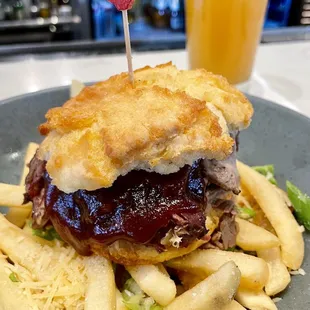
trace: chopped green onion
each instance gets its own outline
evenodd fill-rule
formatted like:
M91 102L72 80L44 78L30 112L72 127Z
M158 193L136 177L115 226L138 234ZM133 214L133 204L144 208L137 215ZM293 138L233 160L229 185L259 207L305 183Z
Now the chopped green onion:
M293 184L287 180L286 184L288 196L293 206L297 220L308 230L310 230L310 197L306 194L304 193L298 188Z
M61 241L62 240L59 235L54 228L55 227L49 227L51 228L33 229L32 231L33 235L37 236L38 237L42 238L49 241L52 241L56 239Z
M235 252L236 251L236 247L234 245L233 247L227 248L226 252L227 251Z
M9 279L13 282L20 282L16 273L12 272L9 276Z
M33 235L49 241L52 241L53 239L47 231L43 229L33 229L32 234L33 232Z
M53 237L53 240L56 239L60 241L62 241L61 237L59 235L56 231L54 227L51 227L49 230L50 235Z
M237 211L240 218L247 220L252 218L255 217L256 213L254 209L246 207L242 207L237 205Z
M122 295L123 297L123 302L128 309L131 310L142 310L142 308L140 304L141 300L143 299L143 295L131 295L131 296L124 291Z
M124 290L128 291L133 294L136 295L143 295L143 292L136 282L133 278L131 278L127 280L124 285Z
M128 310L163 310L163 308L155 302L153 298L146 296L135 281L131 278L132 279L127 280L124 286L124 289L122 293L123 301Z
M277 185L277 180L276 180L274 175L275 173L274 165L265 165L263 166L257 166L251 167L255 170L266 177L269 182L275 185Z

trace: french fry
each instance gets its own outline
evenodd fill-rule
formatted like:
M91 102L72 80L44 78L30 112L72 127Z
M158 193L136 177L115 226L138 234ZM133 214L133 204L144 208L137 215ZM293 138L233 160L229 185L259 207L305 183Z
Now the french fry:
M195 286L206 278L206 276L204 273L201 275L194 274L186 272L181 270L177 270L177 275L182 284L186 291L187 290L188 290Z
M70 96L71 98L77 96L80 92L85 86L86 85L81 82L77 80L72 80L70 90Z
M116 310L128 310L128 309L123 302L123 298L122 295L118 289L116 287Z
M234 262L228 262L222 266L219 270L192 288L176 298L164 309L167 310L206 310L204 309L220 310L229 304L233 298L240 282L240 271Z
M23 204L22 208L14 209L13 208L9 209L7 214L6 216L9 221L19 227L23 227L27 218L28 218L30 211L29 213L29 208L24 205ZM20 181L20 186L24 187L23 188L23 194L25 191L25 187L24 189L25 181L26 177L29 171L28 165L31 160L35 154L39 146L38 144L31 142L30 142L27 148L26 154L24 160L24 165ZM28 205L31 206L31 204Z
M287 206L290 207L292 207L292 204L290 200L289 199L288 195L285 191L280 188L276 186L274 186L274 187L282 198Z
M6 218L12 223L18 227L22 228L23 227L24 227L26 219L28 218L31 212L31 208L32 204L30 202L29 204L21 206L20 208L11 208L9 209L7 215L6 213Z
M223 310L245 310L245 308L236 301L234 299L230 304L226 306Z
M31 207L31 203L25 204L27 205L22 205L24 198L23 193L24 195L25 190L23 186L22 186L0 183L0 206L5 206L11 208L27 209L29 214Z
M1 213L0 215L0 249L5 253L15 262L23 266L32 272L37 279L48 279L50 276L50 271L55 268L59 261L58 253L48 246L44 246L36 242L27 234L22 230L8 221ZM43 257L45 253L47 257L52 257L49 267L44 271L40 269L40 265L36 263L39 257Z
M18 284L11 281L9 277L9 273L6 270L7 261L2 257L0 257L0 309L7 310L16 310L23 309L28 310L33 309L22 289L19 288ZM0 254L1 256L1 251Z
M258 256L266 261L268 265L269 269L269 278L267 282L265 287L265 291L269 296L273 296L283 291L287 287L291 280L291 277L286 267L282 261L281 256L280 247L275 247L275 248L264 250L257 251Z
M9 211L6 216L8 220L20 228L24 225L26 218L30 215L32 203L25 204L27 205L22 205L24 197L25 188L22 186L12 185L8 184L0 183L0 206L5 206L11 209L16 211Z
M193 274L187 273L183 271L178 271L178 277L181 281L186 291L190 289L206 278L204 277L198 276ZM225 307L224 310L245 310L245 308L240 305L237 301L233 300L230 304Z
M294 270L300 268L304 257L304 241L297 222L283 199L271 183L263 176L248 166L240 162L237 163L238 170L243 183L248 190L255 199L263 211L275 230L281 244L281 252L283 261L286 266Z
M158 268L160 272L161 272L168 277L170 277L170 276L165 267L162 263L160 263L156 265Z
M106 259L102 257L96 256L86 257L84 261L86 267L86 271L88 278L89 282L87 286L85 302L85 310L100 310L104 309L109 310L115 310L116 306L116 289L115 285L114 274L111 262Z
M279 239L275 235L268 231L258 226L253 224L248 221L238 218L236 218L236 222L238 223L239 229L236 240L236 244L241 248L246 251L254 251L267 249L275 247L280 245Z
M263 259L241 253L235 252L225 251L214 249L210 249L206 250L197 250L186 256L168 261L166 264L170 267L178 270L182 270L202 276L207 276L217 271L221 266L230 261L235 262L241 272L241 280L240 285L245 288L256 290L262 289L267 282L269 273L267 264Z
M262 290L260 291L255 291L257 292L247 290L239 289L236 295L236 300L243 306L251 310L277 310L277 308L275 304L268 295L265 294Z
M159 268L153 265L143 265L139 266L126 266L126 269L144 292L151 297L159 304L163 306L167 305L175 298L176 294L176 286L173 280L169 277L160 271Z

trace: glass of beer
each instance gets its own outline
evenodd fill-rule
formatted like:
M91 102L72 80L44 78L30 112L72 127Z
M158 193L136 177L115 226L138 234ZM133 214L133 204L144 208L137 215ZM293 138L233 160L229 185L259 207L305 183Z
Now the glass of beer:
M186 0L187 43L189 59L189 65L191 69L199 68L203 68L214 73L223 75L228 79L230 83L235 84L246 82L250 78L255 58L256 51L261 36L268 0Z

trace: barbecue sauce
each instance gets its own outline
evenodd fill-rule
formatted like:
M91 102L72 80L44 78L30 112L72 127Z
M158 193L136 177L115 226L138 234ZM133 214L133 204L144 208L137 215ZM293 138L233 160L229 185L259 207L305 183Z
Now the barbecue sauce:
M204 225L204 211L206 203L205 192L206 185L203 176L203 169L201 161L198 161L191 166L186 166L174 174L162 175L153 172L139 171L133 171L117 179L112 187L92 191L80 190L70 194L64 193L52 184L46 171L45 176L45 190L46 196L45 200L46 210L55 228L64 240L72 244L81 254L87 254L87 240L91 239L102 244L110 244L117 240L122 239L143 244L158 242L158 232L166 233L171 225L185 225L191 232L190 236L191 241L202 237L206 232ZM194 223L186 223L189 218L195 219ZM175 223L175 219L180 222Z

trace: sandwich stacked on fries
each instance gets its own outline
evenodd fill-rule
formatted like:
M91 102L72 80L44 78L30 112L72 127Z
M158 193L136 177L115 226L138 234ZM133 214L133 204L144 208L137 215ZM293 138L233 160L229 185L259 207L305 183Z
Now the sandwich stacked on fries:
M25 161L30 162L23 175L21 183L26 183L26 194L22 203L22 186L0 185L0 204L12 207L7 217L13 224L0 215L0 279L0 306L3 299L5 309L35 309L131 309L135 310L214 309L277 309L270 297L285 289L291 279L287 269L299 269L303 259L303 241L300 228L289 209L287 196L256 171L236 160L238 133L250 125L253 109L248 100L224 79L203 70L181 71L169 63L155 68L146 67L135 72L135 84L131 85L126 74L117 75L107 80L85 88L61 107L49 110L46 115L47 121L39 127L40 133L46 137L40 146L30 144ZM33 218L27 220L31 208ZM13 293L17 298L8 297Z
M253 110L247 99L221 78L203 71L180 71L170 64L153 69L145 68L136 72L134 88L129 82L126 74L113 77L106 81L86 88L76 97L65 103L63 107L51 109L46 115L47 121L39 127L40 134L47 135L30 164L30 171L26 181L27 192L25 202L33 201L33 225L38 229L51 222L62 239L69 243L82 255L99 254L118 263L129 265L158 263L190 252L211 240L213 235L220 233L216 246L226 249L235 245L236 228L233 209L235 194L239 194L239 180L236 166L235 147L236 132L249 125Z

